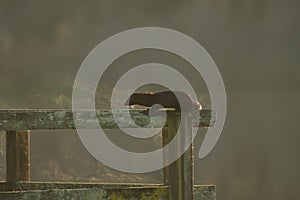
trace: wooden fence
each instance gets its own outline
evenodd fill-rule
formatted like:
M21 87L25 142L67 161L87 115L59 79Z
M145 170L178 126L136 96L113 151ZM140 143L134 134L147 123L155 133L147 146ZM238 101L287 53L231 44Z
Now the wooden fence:
M92 111L84 110L79 110L75 112L71 110L0 110L0 130L6 131L6 181L0 184L0 199L7 200L19 199L23 200L40 199L67 199L94 200L105 199L109 200L128 199L149 199L200 200L211 200L215 199L216 193L214 185L194 185L194 172L193 143L188 149L179 159L163 169L164 175L164 182L161 184L113 184L72 182L73 183L35 182L30 182L30 130L53 130L76 129L73 119L74 114L77 119L81 119L80 128L97 128L95 127L88 127L90 123L86 123L86 119L94 114ZM114 120L112 111L108 110L97 110L96 113L100 126L104 129L127 128L135 128L137 125L147 127L149 126L150 119L146 110L130 110L134 123L124 115L124 110L115 110L114 114L122 119L122 123L117 125ZM155 127L165 126L162 132L163 144L167 144L174 136L179 128L180 120L180 114L175 111L169 110L166 124L160 124L164 121L159 115L155 116L151 125ZM181 125L181 130L186 137L191 137L193 126L202 127L209 127L213 125L215 120L215 113L211 110L205 109L200 111L200 118L190 117L186 117ZM168 155L164 155L164 159L168 159Z

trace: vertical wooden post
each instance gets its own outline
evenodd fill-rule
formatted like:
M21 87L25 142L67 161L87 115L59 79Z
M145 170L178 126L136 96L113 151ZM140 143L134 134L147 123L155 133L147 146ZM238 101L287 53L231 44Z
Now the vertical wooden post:
M164 168L164 183L165 185L169 185L170 189L170 199L182 200L182 181L183 181L181 176L182 174L181 160L180 158ZM167 125L168 127L163 129L163 145L167 145L175 136L179 128L180 122L180 114L175 112L176 111L170 111L168 112L167 121ZM168 162L169 160L170 154L172 154L176 156L176 157L180 157L180 143L175 144L176 148L174 149L166 149L163 156L164 156L164 162ZM170 152L172 151L176 150L175 151L177 152Z
M9 182L30 181L30 131L26 130L21 130L23 131L6 131L6 172L7 182Z
M193 200L193 196L194 176L194 162L193 149L192 134L192 121L189 115L185 114L184 118L184 122L182 124L182 130L184 134L184 146L188 148L187 149L183 155L181 159L183 164L182 163L183 169L183 191L184 191L183 195L183 199L186 200Z
M183 200L193 200L194 171L193 160L193 144L189 144L192 138L192 125L190 117L186 113L182 113L184 121L181 123L180 117L180 113L169 112L167 122L168 124L168 128L164 128L162 133L163 135L163 145L168 144L173 138L176 134L181 125L181 135L179 143L175 145L179 148L175 152L171 152L177 154L178 156L183 147L188 147L187 151L177 160L168 166L163 169L164 177L164 184L170 186L170 199ZM164 161L168 160L168 154L171 153L167 150L164 154Z

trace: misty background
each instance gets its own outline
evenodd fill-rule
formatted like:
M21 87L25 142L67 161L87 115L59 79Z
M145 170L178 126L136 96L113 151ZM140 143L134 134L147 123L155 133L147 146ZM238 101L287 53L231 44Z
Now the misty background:
M208 52L214 60L222 75L227 92L228 110L224 130L215 148L205 159L199 160L197 156L205 130L201 130L196 139L195 150L195 180L197 184L215 184L217 188L217 199L231 200L236 199L279 199L297 199L300 174L299 146L300 142L299 126L300 78L300 50L299 1L293 0L280 1L276 0L167 0L163 1L155 0L91 0L83 1L75 0L61 1L57 0L23 1L0 1L0 109L27 108L71 108L72 87L78 69L83 60L96 45L110 36L131 28L150 26L170 28L185 33L200 43ZM104 166L89 155L79 140L75 131L33 131L31 135L31 177L33 181L90 181L113 182L139 182L158 183L162 180L160 171L141 175L121 173ZM103 79L98 91L96 100L98 108L106 108L111 94L111 84L131 66L154 61L176 67L188 76L194 76L189 64L174 55L158 51L145 50L126 55L114 62ZM1 151L0 174L3 181L5 176L5 138L2 132L0 143ZM209 98L205 84L194 87L201 92L198 97L200 101L205 107L209 107ZM152 149L151 145L136 144L136 148ZM159 145L158 137L153 145Z

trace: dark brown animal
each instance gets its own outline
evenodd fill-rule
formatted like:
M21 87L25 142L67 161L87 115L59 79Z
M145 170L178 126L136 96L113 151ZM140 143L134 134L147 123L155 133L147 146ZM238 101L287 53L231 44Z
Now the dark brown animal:
M128 100L126 101L125 105L139 105L143 106L150 107L155 104L159 104L165 108L173 108L179 111L183 112L187 112L201 109L201 107L200 103L192 98L189 94L179 91L164 91L160 92L154 92L140 93L136 93L132 94ZM181 106L180 104L181 101Z

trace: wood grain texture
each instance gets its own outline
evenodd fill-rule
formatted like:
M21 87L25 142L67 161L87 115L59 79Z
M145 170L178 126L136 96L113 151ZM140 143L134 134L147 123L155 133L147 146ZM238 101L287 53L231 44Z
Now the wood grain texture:
M16 199L20 200L43 199L51 200L64 199L98 200L117 200L121 199L140 200L152 200L163 199L165 200L170 199L169 192L170 187L159 185L141 185L136 184L128 185L115 184L79 183L23 183L10 183L11 188L20 188L17 190L12 190L0 191L0 199L10 200L14 200ZM216 190L214 185L197 185L193 187L194 199L197 200L215 200L215 194ZM3 184L5 183L0 183L0 189Z
M0 110L0 130L35 130L68 129L76 129L73 118L74 115L78 121L78 126L83 129L94 128L99 128L89 121L95 116L95 112L88 110L80 110L73 112L70 110L34 110ZM124 114L129 110L114 110L115 115L120 123L117 125L114 119L113 112L110 110L97 110L96 115L99 123L102 128L107 129L119 128L119 126L123 128L134 128L139 126L146 127L157 127L168 126L161 123L164 121L161 116L158 115L153 117L153 123L149 125L150 119L148 115L148 111L143 109L130 110L130 115L131 116ZM211 127L215 122L215 111L208 109L204 109L200 111L200 118L193 118L192 125L195 127ZM130 116L134 119L130 120Z
M6 154L6 170L7 182L9 182L30 181L30 131L25 130L21 131L6 131L6 143L7 147Z
M172 112L168 112L168 128L163 129L163 145L167 145L180 131L180 139L175 144L177 148L173 149L166 149L163 156L164 158L164 162L168 161L170 154L177 155L175 156L179 158L168 166L163 169L164 177L164 184L169 185L171 194L170 193L171 199L186 200L193 200L194 171L193 162L194 164L193 155L193 145L189 143L192 139L192 132L191 119L189 115L183 116L183 122L181 122L181 117L178 113ZM184 155L180 155L180 152L184 152Z

